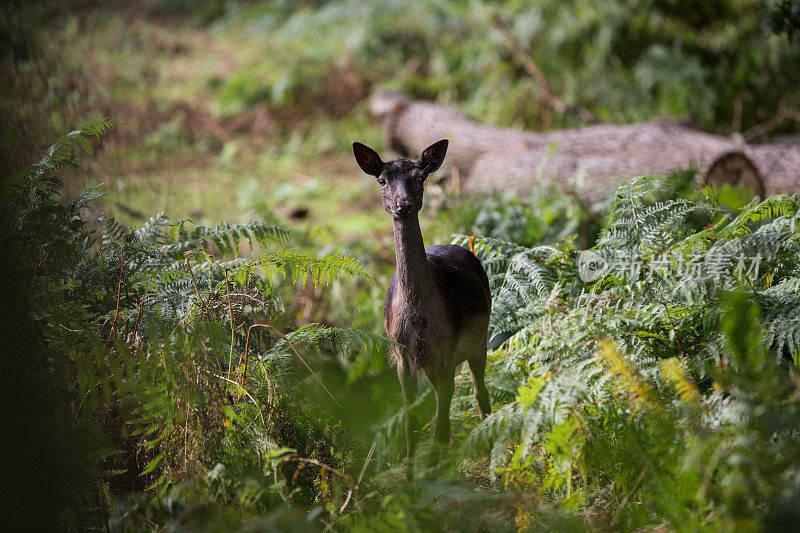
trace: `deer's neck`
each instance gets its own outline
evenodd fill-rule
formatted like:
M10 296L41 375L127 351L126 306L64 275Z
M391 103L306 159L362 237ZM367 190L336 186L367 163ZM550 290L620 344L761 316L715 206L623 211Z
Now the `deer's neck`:
M396 250L397 278L401 295L405 301L414 304L427 300L431 297L433 290L433 282L431 270L426 256L418 218L415 216L410 218L393 220L394 234L394 241Z

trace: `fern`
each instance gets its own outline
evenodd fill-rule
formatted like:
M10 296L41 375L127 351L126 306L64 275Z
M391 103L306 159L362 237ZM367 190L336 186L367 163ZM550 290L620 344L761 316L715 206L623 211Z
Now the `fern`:
M395 408L384 397L389 376L382 361L393 344L379 335L314 323L298 327L280 296L307 284L326 285L345 276L372 277L358 261L346 254L313 255L287 247L288 231L265 222L203 226L158 214L139 228L126 228L113 218L101 218L96 231L88 230L83 218L99 194L93 188L64 203L56 170L76 167L90 139L117 125L109 119L72 132L2 190L4 197L19 200L2 217L2 244L25 279L38 341L51 350L43 364L76 425L89 435L107 435L86 452L87 500L117 504L116 524L146 526L187 519L176 507L199 501L246 516L288 508L281 502L314 502L316 516L334 525L349 525L416 492L449 502L423 479L398 489L399 470L391 454L408 407ZM673 198L659 179L638 178L620 187L593 252L614 265L590 281L580 278L581 257L572 238L553 245L529 247L490 238L476 238L473 244L488 273L493 299L487 384L494 411L480 422L466 368L457 375L452 419L459 447L451 461L442 457L431 472L472 463L465 455L488 455L490 474L516 493L559 509L554 514L600 512L614 529L635 530L652 526L701 530L732 524L767 524L769 517L792 507L800 466L800 388L783 366L800 356L800 217L797 196L777 196L733 211L706 197ZM346 391L365 388L378 421L371 419L367 438L349 438L335 414ZM108 487L128 467L146 495L114 503ZM338 364L351 371L334 386L326 372ZM111 453L107 442L118 442L122 427L127 454ZM759 258L758 267L743 273L738 258ZM432 388L425 387L412 408L432 400ZM530 521L543 516L518 508L518 516ZM621 269L625 261L641 262L641 269ZM342 517L345 499L357 500ZM250 253L239 253L245 240Z
M642 177L621 185L594 250L612 266L597 279L584 283L577 274L577 251L567 243L554 247L522 248L512 243L477 238L474 246L490 277L493 296L491 325L508 338L493 355L489 375L511 372L519 394L472 430L463 447L469 451L490 449L491 465L509 481L526 478L522 473L531 468L543 468L545 487L553 497L570 498L570 490L590 485L599 491L633 485L638 475L621 466L617 473L607 470L610 484L559 470L561 443L573 442L579 451L568 461L572 468L586 468L586 460L608 470L608 455L594 455L602 445L580 440L576 427L602 432L608 423L617 424L614 430L635 440L618 443L633 450L655 450L660 444L652 438L660 431L676 439L673 421L689 412L702 433L731 414L733 405L719 402L715 392L695 385L715 374L732 353L717 330L725 312L728 294L747 291L763 317L763 345L779 359L797 359L800 348L800 311L797 197L781 195L753 204L734 214L706 200L662 198L662 180ZM676 462L644 469L651 490L682 491L674 482L689 483ZM682 513L677 509L659 509L673 520ZM619 269L625 261L640 263L639 269ZM744 424L745 420L728 418L726 424ZM747 263L750 273L741 268L742 257ZM541 446L549 455L537 458ZM464 236L454 242L466 243Z
M41 161L17 173L1 190L12 210L2 212L3 246L13 254L18 270L27 277L33 319L40 325L41 341L54 349L47 364L61 394L79 424L88 427L103 445L85 458L87 472L96 472L89 493L103 490L105 481L131 466L152 500L176 494L181 481L205 474L218 463L231 461L245 470L258 467L268 450L287 447L306 457L342 468L344 458L334 456L332 444L338 438L320 414L328 408L307 399L301 379L287 369L287 339L301 351L340 357L344 363L363 367L362 375L379 367L391 343L381 337L355 330L311 325L296 329L280 297L282 279L323 284L351 275L372 279L364 266L348 255L336 253L318 257L285 248L289 231L265 222L203 226L185 220L173 221L162 212L138 228L126 228L113 218L101 217L96 231L88 230L83 217L100 194L93 187L68 202L61 202L59 169L78 168L81 150L91 153L90 135L99 137L120 123L112 118L88 123L52 145ZM330 481L328 474L278 466L275 475L288 475L293 484L311 488ZM133 454L106 454L105 433L117 440L121 426L128 435L124 445L137 447L135 463L130 461ZM257 258L240 257L239 248L245 241ZM256 327L267 321L273 329ZM316 367L320 357L307 359Z
M253 262L265 270L270 277L279 274L290 277L292 284L300 282L304 286L309 277L314 283L327 284L344 276L361 276L371 280L371 276L357 260L350 256L337 253L319 257L312 257L304 255L294 250L285 250L264 255Z

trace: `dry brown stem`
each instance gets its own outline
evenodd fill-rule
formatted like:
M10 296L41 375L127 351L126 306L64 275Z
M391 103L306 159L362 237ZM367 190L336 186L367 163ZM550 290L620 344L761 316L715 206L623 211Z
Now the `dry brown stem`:
M600 122L597 116L589 110L579 106L570 106L553 93L548 80L544 73L538 66L529 52L511 31L506 22L496 16L493 21L494 26L498 30L509 47L516 55L527 73L535 79L541 90L543 100L558 113L573 115L589 123L596 123Z

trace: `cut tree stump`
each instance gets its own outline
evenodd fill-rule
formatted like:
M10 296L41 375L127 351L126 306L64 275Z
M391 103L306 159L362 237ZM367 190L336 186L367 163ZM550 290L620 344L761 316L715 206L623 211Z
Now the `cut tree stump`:
M383 122L387 142L391 148L408 157L418 157L422 149L442 138L449 138L450 142L446 164L457 167L464 189L483 191L515 189L519 194L528 194L536 186L552 184L592 202L615 190L621 182L639 175L663 175L673 171L692 167L698 169L698 183L730 183L748 188L761 197L768 194L800 192L800 145L798 141L757 145L697 131L676 123L661 121L629 125L601 124L572 129L533 132L490 126L469 119L455 109L429 102L415 101L395 92L382 92L372 96L370 102L371 112Z

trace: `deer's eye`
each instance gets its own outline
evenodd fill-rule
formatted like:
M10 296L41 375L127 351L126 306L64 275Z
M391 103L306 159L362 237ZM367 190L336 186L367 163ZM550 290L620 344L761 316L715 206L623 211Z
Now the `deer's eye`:
M380 185L383 186L386 184L386 180L382 178L378 178L377 180Z
M427 177L427 175L425 174L420 174L417 179L420 183L424 182Z

